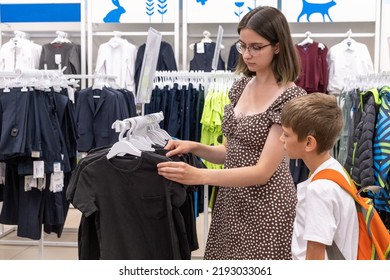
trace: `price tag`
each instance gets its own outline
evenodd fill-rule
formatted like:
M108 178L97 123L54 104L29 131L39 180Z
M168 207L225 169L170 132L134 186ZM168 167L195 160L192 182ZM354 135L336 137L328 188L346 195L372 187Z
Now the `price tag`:
M54 172L51 177L51 179L50 190L55 193L57 192L61 192L63 190L64 184L64 176L62 171L60 172Z
M55 62L57 65L61 64L61 54L55 54Z
M33 164L33 178L44 178L44 161L34 161Z
M0 184L4 184L5 183L6 169L6 163L2 162L0 162Z
M59 162L54 162L53 167L53 172L61 172L61 163Z
M37 179L33 178L32 174L24 177L24 189L27 193L27 191L31 191L32 188L37 188Z
M199 42L196 47L197 53L201 54L205 53L204 44L203 42Z
M46 176L43 177L45 178L38 178L37 181L38 181L37 184L37 188L42 191L42 190L46 188Z
M40 158L40 151L32 151L31 153L31 157L34 158Z

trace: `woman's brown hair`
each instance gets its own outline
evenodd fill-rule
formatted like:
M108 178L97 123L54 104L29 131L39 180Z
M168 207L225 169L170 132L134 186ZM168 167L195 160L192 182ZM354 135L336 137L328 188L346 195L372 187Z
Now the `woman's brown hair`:
M240 35L242 29L248 28L254 31L267 40L274 46L279 42L279 53L274 55L274 58L272 62L272 70L279 84L286 84L297 79L300 73L300 67L297 52L291 37L290 29L287 21L284 15L277 9L273 7L261 6L252 10L243 17L238 26L237 30ZM253 76L256 74L250 71L243 60L242 55L239 55L239 58L236 69L236 73L242 73L246 76Z

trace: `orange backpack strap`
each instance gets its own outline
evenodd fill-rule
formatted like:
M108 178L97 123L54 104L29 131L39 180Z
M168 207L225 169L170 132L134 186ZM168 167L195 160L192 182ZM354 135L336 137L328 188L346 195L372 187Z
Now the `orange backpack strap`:
M390 259L390 236L388 231L374 207L371 200L360 196L355 186L349 177L349 181L338 171L331 169L325 169L320 171L313 177L312 181L320 179L324 179L332 181L339 185L341 187L353 197L355 201L359 223L359 238L358 259ZM334 242L331 247L335 246Z
M324 169L320 171L313 177L312 181L320 179L326 179L334 182L344 189L346 191L353 197L356 198L357 196L357 192L358 192L354 184L353 185L351 179L349 179L349 183L346 179L341 173L333 169Z
M313 181L320 179L324 179L332 181L337 184L341 187L352 196L356 197L357 190L354 187L354 185L347 181L343 175L339 172L333 169L324 169L320 171L315 175L314 176L312 180ZM326 250L328 257L329 260L345 260L345 258L342 254L342 253L334 241L333 241L332 245L328 246L326 246Z
M356 203L358 212L364 211L363 215L366 217L367 215L366 211L370 212L373 210L373 206L371 200L360 196L359 192L356 187L352 180L348 174L348 181L340 172L333 169L323 169L313 176L312 181L320 179L324 179L332 181L337 184L343 189L350 195L352 196ZM365 222L368 223L368 221Z

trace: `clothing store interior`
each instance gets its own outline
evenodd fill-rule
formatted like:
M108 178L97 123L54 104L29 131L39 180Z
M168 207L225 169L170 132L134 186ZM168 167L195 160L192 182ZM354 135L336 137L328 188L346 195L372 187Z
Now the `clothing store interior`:
M390 103L390 0L347 0L322 10L305 10L304 1L326 5L330 0L206 1L166 0L166 6L160 5L148 9L143 1L103 0L32 1L0 0L0 260L72 260L105 258L112 259L170 259L203 260L209 229L220 186L180 184L161 179L155 167L165 156L163 148L168 139L190 140L213 146L224 144L222 121L225 106L229 104L229 88L243 76L235 71L239 55L236 44L239 39L237 26L241 18L253 8L263 5L272 6L282 11L287 18L301 66L301 73L295 83L309 93L318 92L336 95L345 115L345 126L332 154L344 167L355 168L350 147L357 137L354 120L348 114L363 105L365 94ZM390 160L390 156L376 157L373 149L367 169L372 171L369 184L380 185L388 197L390 189L389 169L383 160ZM307 179L310 171L301 160L289 160L291 174L295 185ZM195 168L223 169L225 165L212 163L192 155L179 158ZM142 157L145 168L123 184L138 165L123 166L121 159L126 153L133 157ZM377 205L385 223L390 228L390 206L379 201ZM351 175L356 182L365 182L364 173L356 169ZM108 166L105 161L119 164L123 169ZM370 131L373 145L380 141Z

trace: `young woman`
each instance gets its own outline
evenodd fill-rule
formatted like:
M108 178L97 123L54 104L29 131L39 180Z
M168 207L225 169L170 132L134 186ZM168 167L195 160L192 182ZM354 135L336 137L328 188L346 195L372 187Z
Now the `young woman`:
M229 93L231 104L225 107L222 128L227 140L223 146L208 146L195 142L178 140L169 142L166 147L169 156L192 153L208 161L225 165L225 170L198 169L179 162L166 162L158 165L159 174L171 180L186 184L204 184L220 186L215 203L204 259L291 259L291 240L297 200L296 192L289 169L289 164L279 138L282 133L280 122L280 114L284 105L294 97L306 94L303 89L295 85L294 80L299 76L299 63L286 18L277 8L263 6L254 9L244 16L238 27L239 39L236 44L240 56L236 72L246 75L233 85Z

